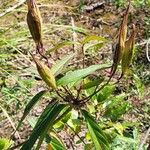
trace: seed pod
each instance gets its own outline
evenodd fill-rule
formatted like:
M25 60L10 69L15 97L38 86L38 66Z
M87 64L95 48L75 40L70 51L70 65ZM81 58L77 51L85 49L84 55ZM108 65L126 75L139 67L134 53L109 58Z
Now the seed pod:
M136 32L135 26L133 23L133 30L130 37L129 38L125 43L125 47L122 59L122 74L120 78L127 72L132 61L133 55L134 46L135 42L135 38Z
M129 0L129 3L124 16L120 29L120 42L121 46L123 46L124 47L126 39L127 33L127 27L129 12L131 4L131 0Z
M118 42L114 45L116 46L113 46L114 53L113 60L113 64L111 70L111 74L110 78L112 78L112 77L115 73L120 62L122 58L123 53L125 46L126 37L127 33L127 25L129 12L131 3L130 0L129 0L129 4L127 9L126 10L123 20L120 26L118 38Z
M56 89L56 83L55 78L52 72L45 64L41 62L36 58L32 56L36 64L37 68L38 71L40 75L43 80L48 86L54 88L52 89Z
M47 145L47 150L53 150L52 145L50 144Z
M31 34L33 39L34 40L36 44L37 50L41 50L39 49L43 50L42 36L41 34L42 30L41 32L42 28L41 30L42 25L42 21L39 9L37 5L35 0L27 0L28 9L27 18L27 23Z

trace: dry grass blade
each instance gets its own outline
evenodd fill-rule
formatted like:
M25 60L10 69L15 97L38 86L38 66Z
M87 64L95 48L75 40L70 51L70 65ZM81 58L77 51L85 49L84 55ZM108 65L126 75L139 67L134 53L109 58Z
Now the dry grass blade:
M2 107L0 105L0 108L3 112L4 114L7 118L11 125L14 130L15 132L16 130L15 124L14 124L6 110ZM16 132L16 133L18 137L20 141L21 139L21 138L18 132Z
M22 0L13 6L7 9L2 13L1 12L0 17L2 17L11 12L15 9L19 7L20 6L25 3L26 0Z

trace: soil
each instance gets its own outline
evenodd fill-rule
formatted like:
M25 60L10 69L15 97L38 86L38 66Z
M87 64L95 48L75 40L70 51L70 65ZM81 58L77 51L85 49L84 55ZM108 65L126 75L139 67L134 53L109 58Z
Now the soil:
M72 39L72 36L63 26L71 25L71 17L73 17L76 26L85 28L88 34L95 34L113 40L115 34L120 24L125 8L118 8L112 3L106 2L98 7L94 9L93 4L100 2L97 0L86 0L86 7L80 10L78 9L80 2L79 0L69 1L70 0L57 1L39 0L38 4L40 8L43 20L43 29L45 48L48 49L52 48L56 44L63 40ZM23 54L27 55L27 60L20 54L9 58L7 63L15 70L17 74L21 73L24 80L29 77L30 77L31 73L26 71L28 67L32 71L32 64L27 52L29 50L33 51L35 46L28 33L27 34L25 30L24 33L25 38L18 40L16 46ZM149 63L145 55L145 45L141 45L146 37L146 30L147 26L145 22L145 17L149 17L150 13L147 8L136 8L132 7L129 22L129 27L131 27L132 23L136 24L138 28L138 32L136 42L141 48L141 52L138 56L136 61L140 60L142 64L146 66L145 69L150 69ZM6 38L9 36L13 38L14 33L16 34L23 30L27 28L26 21L27 6L24 4L14 10L10 13L0 18L0 29L8 30L10 31L5 33ZM131 102L136 109L128 114L124 116L127 120L131 120L137 122L141 122L141 131L144 135L146 131L150 125L150 118L148 114L143 110L146 108L150 108L150 90L147 88L145 90L147 94L141 99L136 96L132 98ZM16 106L16 101L15 101L9 105L5 103L3 98L5 97L4 93L0 93L0 101L5 104L2 106L5 107L13 123L17 126L18 121L21 117L23 112L23 106ZM11 125L9 120L5 117L4 113L0 110L0 137L10 137L14 130ZM27 119L22 126L18 132L20 139L16 133L13 138L16 145L22 142L27 139L31 132L32 128ZM78 136L68 135L67 131L62 131L59 135L63 138L69 150L73 149L78 150L83 149L83 145L76 146L74 142L78 140ZM32 87L29 91L27 95L18 97L20 105L26 98L30 98L37 92L44 88L44 85L41 89L41 81L37 81L38 85ZM45 107L49 100L46 97L41 103L36 106L29 116L34 118L39 116ZM103 57L111 60L111 45L107 45L103 50L99 52L96 58ZM64 49L60 49L57 53L52 53L50 60L54 63L55 59L60 58L65 54L70 52L69 46ZM0 2L0 7L4 9L0 9L0 13L12 6L17 2L9 0L11 3L7 3L4 1ZM6 86L12 88L16 87L17 81L7 75L6 78ZM0 48L0 52L9 51L10 47L5 47ZM88 64L92 63L96 63L96 59L86 63ZM11 50L13 54L18 53L15 49ZM82 38L82 34L78 34L79 37ZM148 82L146 86L147 87L150 85ZM83 132L81 135L86 131L83 128ZM58 28L55 26L58 25ZM21 69L24 68L24 71ZM45 149L44 147L41 149Z

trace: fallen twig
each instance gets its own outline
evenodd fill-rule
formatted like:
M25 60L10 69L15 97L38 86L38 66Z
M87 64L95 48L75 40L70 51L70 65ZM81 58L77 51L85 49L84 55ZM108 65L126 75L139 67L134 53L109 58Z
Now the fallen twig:
M0 106L0 108L3 112L4 114L7 118L11 125L14 130L16 130L15 124L13 122L7 112L4 108ZM18 132L16 132L16 133L18 137L20 141L21 139L21 138Z
M15 9L23 4L26 0L21 0L21 1L14 5L15 6L10 7L4 11L4 12L0 14L0 17L2 17L6 15L8 13L9 13Z
M149 51L149 47L150 39L149 39L146 44L146 56L149 62L150 62Z
M71 23L73 30L72 38L74 43L78 42L77 41L77 34L74 29L75 29L75 24L74 19L75 18L71 17ZM77 49L76 44L73 44L73 49L75 53Z
M105 2L104 1L102 2L98 2L94 3L89 6L86 6L83 10L88 12L93 11L96 9L100 8L104 6Z

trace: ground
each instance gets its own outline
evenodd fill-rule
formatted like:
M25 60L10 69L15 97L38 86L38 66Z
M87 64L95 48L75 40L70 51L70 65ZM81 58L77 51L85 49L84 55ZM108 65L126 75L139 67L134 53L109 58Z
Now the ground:
M37 74L34 63L33 63L28 51L35 51L35 46L28 30L26 21L27 7L25 3L3 16L0 19L0 72L0 99L1 103L0 106L6 110L6 112L0 110L0 137L8 137L12 134L14 129L12 125L17 126L18 121L22 115L24 106L35 93L45 88L44 83L39 80ZM79 0L71 1L62 0L64 1L57 0L53 1L43 0L39 0L38 3L43 19L43 37L46 50L48 50L58 43L72 38L72 23L71 16L73 19L74 23L77 28L77 39L80 40L84 34L98 35L106 38L112 41L120 23L126 6L118 7L113 3L105 2L97 8L93 7L97 0L93 1L87 0L83 6ZM142 85L139 80L139 93L130 99L134 107L134 109L124 116L124 119L139 123L141 127L141 139L143 138L150 125L150 109L149 111L150 103L150 64L147 59L146 54L146 41L150 34L150 28L147 26L150 25L150 20L147 19L150 14L149 8L137 7L133 5L131 9L131 14L129 20L129 27L131 28L132 23L136 24L138 28L138 33L136 39L137 50L136 51L136 57L134 62L137 69L137 73L141 79ZM45 98L32 112L19 131L12 139L22 143L29 135L32 129L31 124L35 117L39 116L46 105L49 99ZM107 44L101 51L100 50L94 60L88 60L86 65L97 62L97 58L101 57L104 59L111 60L111 44ZM61 58L64 54L69 53L71 47L68 46L56 52L51 53L50 60L54 63L56 59ZM0 14L17 3L17 1L8 0L0 2ZM71 149L72 138L69 139L69 135L65 131L61 133L65 142L69 149ZM127 83L123 82L120 83L120 87ZM80 145L80 149L82 149L82 145ZM79 149L79 146L74 148Z

